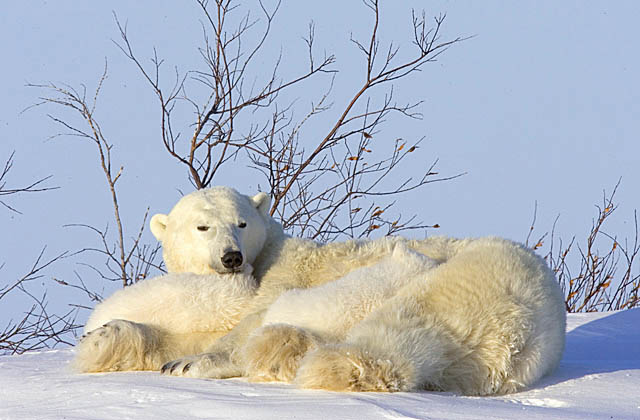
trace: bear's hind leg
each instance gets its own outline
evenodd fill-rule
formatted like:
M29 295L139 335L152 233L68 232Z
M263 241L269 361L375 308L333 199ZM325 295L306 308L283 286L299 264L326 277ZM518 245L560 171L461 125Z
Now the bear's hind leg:
M96 329L85 334L76 347L76 352L72 367L81 372L95 372L141 370L157 370L167 358L161 349L162 333L157 329L147 325L124 320L113 320Z
M387 392L408 391L420 389L439 390L443 371L450 363L450 357L455 350L451 340L446 332L435 320L421 313L412 298L396 298L367 317L350 331L345 342L338 345L321 347L317 350L309 353L303 360L294 381L301 387L324 389L338 391L366 391Z
M390 392L407 391L411 389L411 368L407 362L396 358L392 360L383 355L360 347L347 344L323 346L307 355L303 360L295 378L295 383L304 388L321 389L334 391L375 392Z

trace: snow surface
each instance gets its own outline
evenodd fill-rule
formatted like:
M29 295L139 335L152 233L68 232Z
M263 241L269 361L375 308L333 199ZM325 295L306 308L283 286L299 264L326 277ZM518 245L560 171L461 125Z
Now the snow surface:
M345 419L581 419L640 419L640 308L625 311L569 315L566 352L560 366L553 375L545 378L532 389L525 392L498 397L464 397L442 393L341 393L301 390L286 384L256 384L237 379L225 380L202 380L161 376L156 372L133 372L102 374L74 374L67 368L74 350L64 349L0 357L0 419L215 419Z

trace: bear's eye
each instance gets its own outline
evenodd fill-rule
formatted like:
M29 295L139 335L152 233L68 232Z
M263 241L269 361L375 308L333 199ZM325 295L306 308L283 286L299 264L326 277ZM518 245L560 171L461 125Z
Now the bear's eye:
M247 226L246 222L240 222L238 226L240 227L238 228L245 228Z
M197 226L197 230L202 231L207 231L209 230L209 226L208 226L200 225L202 226Z

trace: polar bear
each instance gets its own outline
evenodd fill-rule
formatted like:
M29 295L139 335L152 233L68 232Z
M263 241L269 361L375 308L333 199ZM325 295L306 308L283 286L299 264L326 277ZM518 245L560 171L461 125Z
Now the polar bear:
M161 367L165 375L212 378L244 376L254 380L277 380L295 383L302 387L344 391L407 391L423 389L449 391L467 395L490 395L512 392L525 388L556 367L564 347L566 314L561 290L546 263L526 247L500 238L460 239L437 237L418 240L391 238L322 244L286 236L278 223L269 214L269 197L262 193L249 197L225 187L217 187L185 195L168 215L155 215L150 222L153 233L162 242L164 259L170 273L191 272L198 275L215 274L226 278L245 271L251 265L258 288L248 304L242 308L242 319L221 338L202 337L203 354L179 356ZM141 345L146 355L132 355L126 369L155 368L163 359L153 345ZM135 331L132 337L123 336L116 344L125 347L147 338ZM141 357L154 361L149 367L141 367ZM176 313L184 309L179 305L166 311ZM98 349L103 345L99 340L92 345Z
M234 210L226 210L227 218L217 217L226 224L240 225L237 232L221 228L206 218L207 210L206 195L194 193L183 198L173 210L170 224L166 216L156 215L151 226L154 234L169 247L180 249L183 254L164 252L169 274L139 282L117 292L96 306L84 328L84 335L77 346L73 367L80 372L93 372L127 370L157 370L166 362L179 357L202 352L218 338L225 334L243 318L255 295L257 283L251 273L253 268L245 261L240 268L237 263L242 254L232 244L246 242L254 246L242 248L245 256L253 259L265 240L266 230L264 220L257 208L265 200L261 194L254 202L247 199L235 202ZM212 248L212 238L227 252L210 266L202 263L208 260L207 252L223 252ZM191 230L176 237L169 232L179 231L183 226L196 226ZM250 223L254 228L241 231L245 223ZM219 201L218 210L223 201L232 205L233 199Z

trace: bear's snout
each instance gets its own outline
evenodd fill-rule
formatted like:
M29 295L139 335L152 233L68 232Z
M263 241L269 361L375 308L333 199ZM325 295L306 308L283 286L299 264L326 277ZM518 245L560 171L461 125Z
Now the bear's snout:
M241 252L237 251L229 251L224 254L221 259L223 266L228 269L233 269L241 266L243 262L243 257Z

